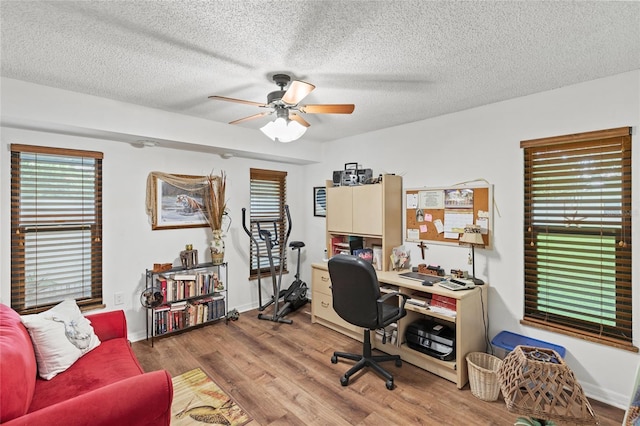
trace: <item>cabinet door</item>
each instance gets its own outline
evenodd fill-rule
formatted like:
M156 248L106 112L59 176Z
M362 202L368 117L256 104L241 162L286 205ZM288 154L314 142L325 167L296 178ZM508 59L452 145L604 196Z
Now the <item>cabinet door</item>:
M383 219L382 214L383 210L382 205L382 184L374 184L353 187L353 219L352 232L356 234L379 235L383 235Z
M352 187L334 187L327 189L327 212L326 214L327 228L328 232L343 233L348 233L352 232Z

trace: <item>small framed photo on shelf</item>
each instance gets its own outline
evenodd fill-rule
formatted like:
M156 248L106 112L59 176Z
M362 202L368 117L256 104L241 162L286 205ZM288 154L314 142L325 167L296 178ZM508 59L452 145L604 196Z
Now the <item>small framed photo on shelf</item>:
M152 202L152 230L204 227L209 226L203 211L204 207L203 201L204 195L204 189L197 191L186 191L175 186L153 175Z
M313 196L314 216L321 217L326 217L326 187L313 187Z

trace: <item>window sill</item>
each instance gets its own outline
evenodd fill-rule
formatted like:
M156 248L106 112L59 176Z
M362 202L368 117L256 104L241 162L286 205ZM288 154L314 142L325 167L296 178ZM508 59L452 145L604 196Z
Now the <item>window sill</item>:
M552 324L541 322L527 318L520 320L520 324L544 330L561 334L604 345L632 352L638 353L639 351L638 347L636 347L629 343L609 338L604 338L595 334L577 332L573 330L567 329L560 326L555 326Z

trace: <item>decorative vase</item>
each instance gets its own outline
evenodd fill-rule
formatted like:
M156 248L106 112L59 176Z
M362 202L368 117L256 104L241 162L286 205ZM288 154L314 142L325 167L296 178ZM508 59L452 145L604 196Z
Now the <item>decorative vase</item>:
M210 249L212 262L215 266L224 263L224 258L225 246L221 230L212 230L213 238L211 242Z

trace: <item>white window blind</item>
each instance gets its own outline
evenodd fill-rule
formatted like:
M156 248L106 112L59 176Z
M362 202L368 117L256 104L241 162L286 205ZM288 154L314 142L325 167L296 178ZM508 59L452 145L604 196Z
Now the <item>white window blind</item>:
M11 149L11 260L12 281L11 306L21 313L31 313L45 309L67 298L74 298L82 307L102 304L102 153L12 144Z

